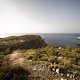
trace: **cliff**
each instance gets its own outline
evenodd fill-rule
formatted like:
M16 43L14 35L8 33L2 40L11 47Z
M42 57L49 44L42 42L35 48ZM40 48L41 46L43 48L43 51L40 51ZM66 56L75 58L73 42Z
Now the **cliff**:
M23 36L13 36L5 38L0 38L0 51L10 52L14 50L21 49L30 49L34 48L34 49L46 46L47 45L41 37L37 35L25 35Z

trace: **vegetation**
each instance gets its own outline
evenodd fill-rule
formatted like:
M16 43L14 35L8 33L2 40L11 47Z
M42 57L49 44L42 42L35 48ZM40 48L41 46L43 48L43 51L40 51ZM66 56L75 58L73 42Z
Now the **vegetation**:
M45 47L47 44L45 42L40 36L36 35L26 35L22 36L15 36L4 38L0 38L0 52L4 52L8 54L13 51L19 49L34 49L42 47Z
M8 51L10 51L10 48L5 51L2 52L1 50L0 55L0 80L54 80L52 79L57 80L61 80L62 78L68 80L80 80L80 48L78 47L73 47L75 48L69 47L62 47L48 46L44 46L46 47L41 47L34 49L32 48L28 49L24 48L26 49L20 49L20 48L16 50L14 50L8 54Z

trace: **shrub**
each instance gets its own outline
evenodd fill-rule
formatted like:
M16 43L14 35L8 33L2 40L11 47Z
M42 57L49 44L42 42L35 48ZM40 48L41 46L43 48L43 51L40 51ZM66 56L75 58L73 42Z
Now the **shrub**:
M34 60L39 60L42 56L42 54L38 52L37 51L34 55L34 59L33 57Z
M54 63L58 63L57 57L55 56L51 57L47 60L53 64Z

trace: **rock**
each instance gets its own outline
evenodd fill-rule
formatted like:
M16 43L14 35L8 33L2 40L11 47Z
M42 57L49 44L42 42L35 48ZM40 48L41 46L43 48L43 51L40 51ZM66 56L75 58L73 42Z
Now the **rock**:
M71 74L67 73L67 77L71 76L69 75Z
M61 80L66 80L68 79L61 78Z
M57 59L60 61L63 61L64 60L63 56L59 56Z
M32 70L36 71L38 69L34 68Z
M62 47L59 47L59 51L61 48Z
M59 69L57 67L56 72L57 73L59 74Z

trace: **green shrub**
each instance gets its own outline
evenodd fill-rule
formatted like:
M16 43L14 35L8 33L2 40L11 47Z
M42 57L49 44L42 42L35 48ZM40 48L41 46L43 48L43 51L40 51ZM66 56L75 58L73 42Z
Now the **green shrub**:
M55 63L58 64L58 61L56 56L52 56L47 60L53 64Z
M33 57L35 57L32 59L36 60L39 60L42 56L42 54L38 52L36 52Z

